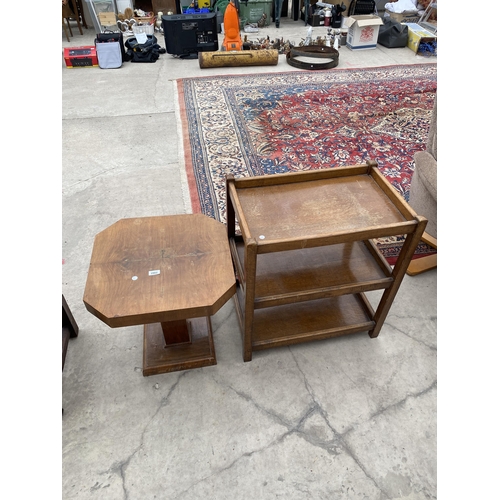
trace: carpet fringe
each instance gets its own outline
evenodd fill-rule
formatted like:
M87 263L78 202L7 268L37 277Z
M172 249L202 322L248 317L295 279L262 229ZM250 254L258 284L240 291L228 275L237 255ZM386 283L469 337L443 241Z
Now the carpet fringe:
M193 211L185 161L185 156L183 134L183 130L179 98L177 80L173 81L174 89L174 103L177 135L178 153L179 175L180 173L182 194L184 204L184 213L193 213Z

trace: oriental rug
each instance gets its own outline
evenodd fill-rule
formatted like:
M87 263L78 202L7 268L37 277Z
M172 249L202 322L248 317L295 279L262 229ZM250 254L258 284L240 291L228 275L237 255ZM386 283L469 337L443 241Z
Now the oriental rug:
M232 75L187 78L177 80L178 118L181 122L183 142L182 154L188 182L192 209L225 223L225 175L232 173L235 177L274 174L357 164L370 159L377 161L381 172L407 201L414 167L413 154L425 149L432 109L437 87L437 65L433 63L369 68ZM390 264L394 263L404 239L396 237L377 241L377 245ZM415 253L416 257L432 253L433 249L422 243Z

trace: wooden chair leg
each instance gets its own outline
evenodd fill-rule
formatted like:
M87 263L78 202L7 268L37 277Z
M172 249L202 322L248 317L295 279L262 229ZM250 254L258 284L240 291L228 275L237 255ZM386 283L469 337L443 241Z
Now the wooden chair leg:
M62 296L62 369L64 369L64 365L69 341L69 339L77 337L79 332L79 328L69 307L63 295Z
M80 31L80 35L83 35L82 26L80 22L80 14L78 11L78 7L76 4L75 0L71 0L71 9L73 12L75 21L78 26L78 28ZM69 19L68 22L69 24Z
M70 40L67 28L65 24L65 20L63 17L62 22L62 26L63 28L68 42L70 42Z
M422 236L422 241L423 241L427 244L437 249L437 239L433 237L429 234L425 232L424 232Z
M414 276L430 270L437 268L437 254L438 253L412 260L409 265L406 272L410 276ZM428 234L429 233L424 232L422 236L422 241L431 246L437 250L437 239Z
M66 21L70 34L71 37L73 37L73 35L70 23L69 18L67 18Z
M81 26L79 13L76 3L75 5L75 0L71 0L72 8L74 15L74 17L76 21L81 35L83 35L82 26Z
M62 370L64 370L65 360L69 342L69 339L77 337L79 332L79 328L73 315L65 299L64 295L62 295ZM64 408L62 408L62 414L64 414Z
M414 276L430 270L437 268L437 254L427 256L416 259L413 259L407 269L406 273L410 276Z

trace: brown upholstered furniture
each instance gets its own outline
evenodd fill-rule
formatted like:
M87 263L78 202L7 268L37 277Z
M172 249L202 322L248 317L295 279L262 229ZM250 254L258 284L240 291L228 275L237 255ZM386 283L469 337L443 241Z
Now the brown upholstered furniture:
M415 167L411 183L409 203L414 210L428 219L428 223L422 239L427 244L437 249L437 95L434 104L427 142L425 151L417 152L414 157ZM437 267L437 253L432 255L412 260L407 271L407 275L415 275Z

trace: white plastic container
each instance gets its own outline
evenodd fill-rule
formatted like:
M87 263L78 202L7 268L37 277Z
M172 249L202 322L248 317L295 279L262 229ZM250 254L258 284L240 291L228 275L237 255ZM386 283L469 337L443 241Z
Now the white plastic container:
M154 23L152 24L144 24L138 25L136 24L132 26L132 29L135 36L139 34L152 35L154 34Z

